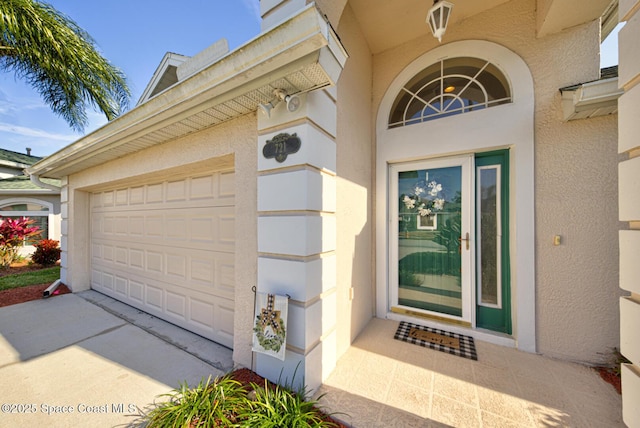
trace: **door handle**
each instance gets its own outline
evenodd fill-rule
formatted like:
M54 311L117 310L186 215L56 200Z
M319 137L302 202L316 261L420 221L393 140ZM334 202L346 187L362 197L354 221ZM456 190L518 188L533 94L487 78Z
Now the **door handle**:
M468 231L465 235L465 238L460 237L459 240L460 242L465 241L466 243L466 249L468 250L470 249L470 245L469 243L470 239Z

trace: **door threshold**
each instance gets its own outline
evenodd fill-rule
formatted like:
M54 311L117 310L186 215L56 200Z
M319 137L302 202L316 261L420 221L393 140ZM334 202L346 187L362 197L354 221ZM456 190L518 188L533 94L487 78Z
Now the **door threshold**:
M441 323L450 324L470 328L472 328L472 324L467 321L454 319L436 315L415 311L408 309L397 307L392 307L390 311L397 314L406 315L412 317L422 318L427 320L434 321Z

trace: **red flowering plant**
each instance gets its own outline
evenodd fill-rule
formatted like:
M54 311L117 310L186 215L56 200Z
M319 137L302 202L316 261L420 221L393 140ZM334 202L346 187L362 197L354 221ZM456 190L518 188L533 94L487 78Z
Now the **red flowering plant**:
M59 241L50 239L44 239L35 244L36 250L31 258L33 262L43 266L51 266L55 264L60 258L61 250L59 246Z
M17 260L19 248L23 245L25 240L40 235L41 231L37 226L32 226L35 221L25 217L16 218L4 217L0 217L0 268L7 269L13 262Z

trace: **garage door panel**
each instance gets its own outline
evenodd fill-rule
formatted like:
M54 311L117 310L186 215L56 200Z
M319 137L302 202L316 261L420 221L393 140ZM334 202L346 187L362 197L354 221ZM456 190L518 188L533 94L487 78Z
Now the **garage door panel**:
M103 244L102 249L102 256L103 260L110 262L113 262L114 259L113 254L113 245L105 244Z
M217 207L213 208L202 208L170 210L166 210L162 213L150 213L126 215L114 215L110 213L93 213L92 236L94 241L116 239L120 241L134 243L147 243L155 245L171 245L182 248L198 248L219 251L234 252L235 246L235 212L233 207Z
M125 278L121 276L116 275L115 278L115 286L114 291L118 294L123 297L127 297L129 296L128 287L128 280Z
M208 176L194 177L191 180L191 191L190 193L191 199L211 199L215 198L218 194L216 187L217 187L217 180L211 175L206 175Z
M218 198L223 199L230 199L235 197L235 172L222 172L219 176Z
M129 189L121 189L116 191L115 196L115 206L124 206L128 205L129 201Z
M189 214L177 214L167 215L164 220L165 239L171 242L184 242L189 235Z
M103 230L103 217L97 216L92 216L91 223L91 232L92 236L96 236L96 234L101 234Z
M215 313L215 308L213 304L207 301L197 299L193 298L191 301L191 320L194 324L198 325L202 328L207 329L211 329L213 333L212 325L214 325Z
M131 215L129 218L129 235L134 238L139 239L143 237L145 228L144 229L145 224L145 220L144 216L138 215Z
M182 254L167 254L166 260L167 270L167 276L176 278L182 280L188 278L187 271L187 257Z
M214 322L217 327L217 335L223 338L231 344L226 346L231 347L233 343L234 321L233 314L234 310L232 302L221 302L216 308L215 318Z
M129 248L129 262L128 264L130 268L137 270L144 270L144 258L145 253L143 249L133 248Z
M206 285L214 283L214 266L210 260L196 257L192 257L190 261L191 275L191 279L195 282L201 283Z
M151 274L156 273L163 274L165 273L164 268L164 262L163 264L164 254L160 252L148 250L145 252L146 256L146 261L145 265L146 267L146 271Z
M141 307L144 302L144 291L145 287L143 283L133 280L129 280L129 297Z
M216 261L216 277L215 284L220 293L228 293L233 296L235 289L235 256L232 254L221 254Z
M154 205L161 204L180 206L187 204L193 206L235 206L235 174L232 170L207 174L193 177L143 185L136 185L124 188L94 193L91 197L91 205L95 212L106 210L133 209L142 204L152 210Z
M102 245L98 243L94 242L91 247L92 249L91 251L92 259L102 259L103 255L102 254Z
M176 317L181 321L187 321L186 312L186 297L183 295L175 293L171 291L166 291L166 309L167 313L174 317Z
M229 347L233 345L233 317L235 302L235 174L231 170L168 180L161 183L137 184L98 192L91 195L91 258L92 262L91 285L94 289Z
M157 214L155 215L146 215L144 218L144 228L141 234L143 238L154 239L162 239L164 230L163 227L163 222L164 220L162 214Z
M133 212L138 211L142 208L146 211L152 212L157 211L162 211L165 209L179 209L187 207L201 208L216 207L234 207L234 198L230 197L228 200L224 199L216 200L215 201L202 199L192 199L188 201L169 201L159 200L161 201L139 204L130 204L119 206L116 205L108 206L93 207L92 211L96 213L108 213Z
M139 187L134 187L130 188L129 193L129 205L131 205L135 206L143 204L145 200L145 196L144 187L142 186L137 186Z
M175 277L161 274L154 275L147 272L134 273L130 270L119 270L118 275L130 281L164 287L163 283L171 287L180 287L189 289L204 294L209 300L224 299L234 302L235 296L235 289L233 284L224 285L204 282L199 282L196 280L181 280ZM114 290L114 276L109 273L113 271L112 267L107 268L105 267L95 266L92 272L92 288L98 289L102 287ZM98 276L98 272L102 272L102 276ZM130 291L124 293L128 296Z
M217 294L224 295L232 299L235 287L235 255L229 253L198 250L193 250L188 253L178 248L168 248L164 249L151 245L139 245L135 248L126 248L106 243L101 245L93 245L94 249L92 256L93 266L100 268L104 271L115 271L133 275L143 276L162 281L169 280L182 282L206 292L217 289Z
M146 291L145 301L146 305L140 309L151 310L156 310L155 314L159 314L162 315L164 307L163 300L163 291L161 288L146 284L145 285L145 293Z
M148 204L161 203L164 201L163 194L163 184L156 184L147 186L146 185L145 192L145 202Z
M139 271L129 268L119 268L112 264L110 265L94 263L92 271L92 287L96 288L102 287L114 290L115 276L125 278L129 281L136 281L143 284L152 284L163 289L171 289L175 287L182 288L187 288L208 297L208 299L219 298L234 301L235 297L235 285L233 282L223 283L219 283L220 271L218 267L222 264L217 261L210 266L212 266L214 282L199 281L194 279L189 271L187 271L187 277L183 279L160 273L139 270ZM234 265L230 265L228 268L230 273Z
M180 180L178 181L171 181L166 184L166 195L165 199L167 202L178 201L188 201L188 188L186 180Z
M184 287L169 283L158 283L148 280L144 282L99 271L99 275L93 275L93 278L100 278L99 282L91 284L94 289L175 324L200 334L226 346L232 347L233 341L233 316L234 300L222 297L217 297L213 300L211 295L188 287ZM121 290L128 290L124 294Z
M116 246L115 249L114 254L115 252L114 262L119 265L124 266L128 266L128 250L126 247Z

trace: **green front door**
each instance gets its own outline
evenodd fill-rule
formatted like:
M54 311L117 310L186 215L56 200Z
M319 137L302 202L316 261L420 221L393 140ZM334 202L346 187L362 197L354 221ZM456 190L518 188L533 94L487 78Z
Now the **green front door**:
M511 334L511 312L510 283L508 202L509 152L505 151L476 154L475 158L476 172L476 267L476 327Z

